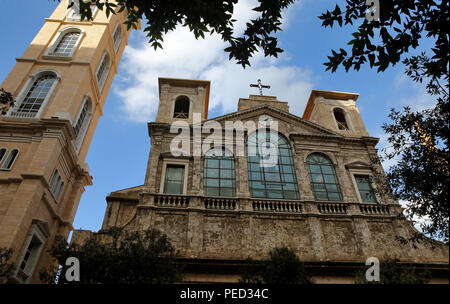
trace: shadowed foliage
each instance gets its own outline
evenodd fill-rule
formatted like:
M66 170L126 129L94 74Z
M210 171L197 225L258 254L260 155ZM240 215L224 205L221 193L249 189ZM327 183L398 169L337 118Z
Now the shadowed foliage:
M66 260L70 257L78 258L80 266L80 281L70 283L87 284L157 284L173 283L181 280L181 274L179 266L175 264L175 259L178 255L175 251L166 235L156 230L134 231L128 231L117 228L112 228L104 233L98 234L84 240L82 244L73 243L69 244L62 238L58 237L50 250L50 254L55 258L59 267L52 267L48 269L42 269L40 273L41 280L50 283L62 284L67 283L65 275L70 266L66 266Z
M15 266L10 260L12 256L12 249L8 248L0 247L0 283L2 283L6 282L8 278L12 275L15 269Z
M358 284L425 284L429 283L430 277L430 273L427 271L418 272L414 266L405 264L401 264L397 258L386 258L380 262L380 274L379 281L367 281L365 275L365 271L358 272L356 275L355 282Z
M247 259L247 266L243 268L242 276L239 282L244 283L256 284L260 283L271 284L312 284L313 282L309 277L306 272L303 264L296 255L294 251L286 247L282 247L280 248L275 248L269 252L269 257L267 260L259 261L255 261L251 259Z

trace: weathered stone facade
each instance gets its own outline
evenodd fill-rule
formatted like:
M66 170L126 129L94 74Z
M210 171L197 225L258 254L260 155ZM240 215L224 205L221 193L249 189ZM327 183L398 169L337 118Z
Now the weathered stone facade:
M181 94L187 95L197 109L207 109L205 96L209 96L209 83L205 82L174 79L160 79L160 91L161 103L156 121L148 124L151 146L144 185L113 192L107 198L108 205L101 230L116 226L132 230L155 228L166 233L181 254L181 259L187 266L184 280L192 282L235 282L239 276L239 266L249 257L256 259L265 258L270 250L276 247L287 246L294 250L312 274L316 282L337 283L352 283L354 279L354 269L361 269L368 257L397 257L402 261L428 267L433 271L433 282L448 282L448 247L436 241L432 250L431 240L420 243L416 249L398 244L396 236L408 237L414 230L410 223L397 217L402 211L400 204L378 191L376 203L363 203L359 194L354 175L359 174L373 175L375 170L382 170L381 165L373 165L378 139L369 136L360 117L356 104L357 94L322 91L313 91L302 118L289 113L287 103L277 101L275 97L250 95L248 99L240 99L238 112L211 119L225 126L225 121L254 121L257 126L261 116L266 115L278 122L278 132L288 140L293 158L300 199L279 199L253 198L249 189L247 156L237 153L249 135L244 131L244 141L233 141L233 148L236 184L235 197L213 197L204 195L204 156L184 156L174 157L170 152L171 141L179 134L170 133L169 122L173 122L173 107L167 106ZM306 158L312 153L320 153L329 157L336 172L343 199L339 201L316 201L311 185ZM164 194L163 182L166 165L171 163L182 164L187 171L183 193L179 195ZM341 130L334 120L333 111L336 106L344 110L349 129ZM195 129L190 110L188 118L190 125L190 147L192 152L198 143L195 139ZM78 240L89 234L85 231L75 231L74 238ZM201 125L207 124L206 116L202 115ZM211 134L201 134L201 140L206 138Z

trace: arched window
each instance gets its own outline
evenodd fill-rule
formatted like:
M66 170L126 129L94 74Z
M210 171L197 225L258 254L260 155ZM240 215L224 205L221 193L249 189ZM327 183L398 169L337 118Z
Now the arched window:
M1 169L8 170L10 170L12 167L15 161L16 160L19 153L19 150L17 149L12 149L8 156L3 163ZM6 154L6 151L5 152Z
M69 10L67 17L69 21L86 21L84 22L90 21L85 18L86 19L82 20L81 19L80 5L79 0L69 0L69 4L71 4L71 8ZM93 19L98 9L98 7L94 4L93 3L90 7L92 16Z
M113 34L113 39L114 43L115 51L117 51L118 47L120 44L122 37L122 26L119 20L118 24L117 24Z
M231 197L235 196L235 177L234 156L230 151L222 147L220 148L214 148L206 152L204 164L204 193L208 196L220 196Z
M0 166L1 164L3 159L7 152L7 149L5 148L1 148L0 151Z
M348 124L346 120L346 116L344 110L343 110L339 108L335 108L333 111L334 116L339 130L349 130Z
M312 153L314 154L309 155L307 159L308 170L309 172L312 190L314 194L316 200L341 201L342 197L338 180L335 171L333 164L329 158L321 154L317 153Z
M181 96L176 99L174 107L174 111L173 118L180 118L187 119L189 116L190 101L188 97L184 96Z
M76 136L75 143L76 148L78 149L83 139L88 127L92 113L92 103L90 98L89 97L85 97L82 107L75 124L74 127L74 131Z
M299 199L298 187L293 160L289 143L284 137L277 133L266 130L260 130L251 134L247 140L247 152L248 164L249 184L251 196L257 198Z
M37 117L39 112L50 96L56 85L57 79L56 75L51 72L47 72L49 73L42 74L35 79L30 87L21 101L19 99L18 105L14 107L11 111L9 115L17 117L26 117L28 118Z
M65 34L64 35L59 41L52 53L52 55L59 56L70 57L73 53L81 34L80 31L72 31Z
M97 70L96 76L97 78L99 89L101 92L103 87L109 72L110 66L110 60L109 55L105 52L103 56L100 64Z

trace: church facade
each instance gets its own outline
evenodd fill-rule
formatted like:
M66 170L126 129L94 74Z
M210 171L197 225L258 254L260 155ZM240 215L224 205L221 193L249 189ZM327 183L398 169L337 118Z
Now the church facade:
M302 117L290 113L288 104L272 96L254 95L239 99L238 111L208 120L210 81L159 78L159 107L155 121L147 124L151 145L144 184L135 187L112 192L107 197L107 207L101 232L74 230L73 241L80 241L93 234L99 236L110 227L120 227L131 230L154 228L165 232L181 255L179 261L186 266L184 276L185 282L236 282L247 257L257 260L266 258L272 248L285 246L291 248L305 264L307 270L317 283L354 283L354 271L363 269L368 258L398 257L400 261L431 270L434 282L448 282L448 246L427 239L415 248L399 244L396 236L407 237L416 231L411 224L398 216L403 212L400 204L387 195L376 177L384 175L381 165L376 160L378 139L370 136L365 128L356 104L359 94L312 90Z

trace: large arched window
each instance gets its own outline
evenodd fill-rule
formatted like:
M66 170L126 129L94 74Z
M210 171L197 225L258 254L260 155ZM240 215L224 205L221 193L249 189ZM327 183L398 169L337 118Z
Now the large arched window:
M174 107L174 111L173 118L178 118L187 119L189 116L190 101L188 97L184 96L179 96L175 101Z
M75 124L74 126L74 130L76 137L75 144L77 149L78 149L82 142L88 126L89 124L92 113L92 103L90 98L89 97L85 97L83 104Z
M342 197L338 180L335 171L333 164L329 158L321 154L317 153L312 153L314 154L309 155L307 159L308 170L309 172L312 190L314 194L316 200L324 201L341 201Z
M40 110L48 100L57 83L57 76L52 72L45 72L36 77L32 75L32 84L25 86L26 93L24 95L23 99L19 98L17 105L13 108L9 114L10 116L31 118L39 116Z
M51 59L69 59L72 57L79 45L81 40L85 33L84 29L73 26L69 26L61 29L58 33L55 38L49 46L43 57L51 57Z
M216 196L235 197L235 176L234 157L232 152L222 147L220 148L213 148L205 153L204 170L204 194L208 196Z
M346 118L345 111L340 108L336 108L333 110L333 114L334 116L339 130L349 130L349 127Z
M249 184L251 196L257 198L299 199L298 187L290 145L286 139L278 133L267 130L260 130L251 134L247 140L247 152L248 166Z
M64 35L59 42L52 53L53 55L60 56L70 57L71 56L80 37L80 32L78 31L73 31L65 34Z

